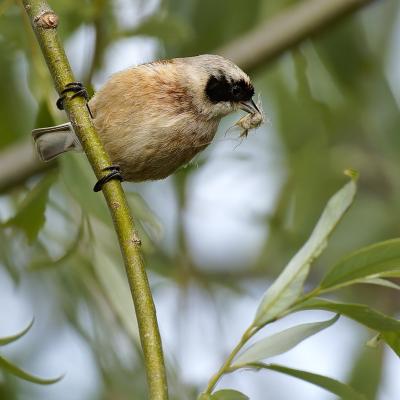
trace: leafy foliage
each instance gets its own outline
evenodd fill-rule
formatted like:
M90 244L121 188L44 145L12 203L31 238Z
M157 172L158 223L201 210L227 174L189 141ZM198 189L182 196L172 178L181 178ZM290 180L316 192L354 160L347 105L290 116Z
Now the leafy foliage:
M269 369L287 374L320 386L346 399L364 399L364 397L345 384L321 375L277 365L259 362L288 351L309 337L334 324L340 315L344 315L378 332L380 338L385 339L398 355L400 336L400 321L372 309L366 305L342 303L316 298L316 295L342 286L357 283L366 277L392 275L397 261L396 255L399 250L399 242L394 240L363 249L346 258L344 262L337 264L317 288L307 294L303 294L303 285L309 273L311 264L321 253L326 246L327 238L350 206L354 198L356 187L353 179L330 199L308 241L292 259L264 295L259 306L254 320L217 374L212 377L206 390L201 397L211 393L220 378L225 374L241 369ZM321 309L338 313L335 317L327 321L298 325L265 338L242 350L245 345L252 336L265 326L293 312L294 311Z
M320 287L323 290L329 289L333 287L338 288L349 284L356 283L368 278L389 277L400 277L400 239L397 238L392 240L377 243L361 249L342 260L334 266L321 282Z
M308 300L296 308L296 310L305 309L322 309L340 313L349 317L373 329L380 331L391 331L400 333L400 321L389 317L366 306L357 304L350 304L334 302L323 299L316 299Z

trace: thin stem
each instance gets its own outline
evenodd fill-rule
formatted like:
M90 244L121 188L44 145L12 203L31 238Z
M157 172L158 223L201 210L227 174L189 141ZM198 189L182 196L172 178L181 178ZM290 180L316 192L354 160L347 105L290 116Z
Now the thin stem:
M150 400L168 400L167 382L160 335L159 333L154 304L147 277L141 252L141 242L136 232L131 214L123 191L119 181L113 180L104 185L103 192L111 214L118 237L125 264L126 271L136 312L148 381L149 394ZM75 81L63 48L57 36L58 17L50 8L44 0L22 0L24 6L35 32L58 93L62 91L68 83ZM85 100L79 96L65 101L65 109L93 169L98 179L102 176L104 168L110 166L111 162L100 141L86 107Z
M250 338L254 336L258 331L276 320L276 317L272 320L268 321L264 324L259 326L251 325L245 332L238 343L232 351L226 360L217 373L212 376L205 391L201 394L206 395L211 395L211 394L221 377L225 374L234 372L239 369L245 365L239 365L232 367L231 364L234 358L247 342ZM278 317L281 318L291 312L294 306L312 297L313 297L321 292L319 288L315 288L315 289L305 295L300 299L285 313L284 313Z
M300 298L283 314L278 317L280 318L289 314L297 307L308 300L314 297L316 297L322 294L330 293L331 292L351 285L357 282L357 280L353 280L355 281L350 281L343 284L340 284L327 288L324 289L318 286Z
M243 347L249 339L253 336L258 332L260 328L255 326L251 325L244 333L239 341L217 373L212 376L205 391L204 390L203 394L210 395L214 389L221 377L225 374L234 371L231 368L231 364L234 358Z
M294 303L292 305L287 311L285 314L280 316L280 318L287 314L291 312L292 309L301 303L302 303L313 297L314 297L322 293L318 286L315 288L301 297Z

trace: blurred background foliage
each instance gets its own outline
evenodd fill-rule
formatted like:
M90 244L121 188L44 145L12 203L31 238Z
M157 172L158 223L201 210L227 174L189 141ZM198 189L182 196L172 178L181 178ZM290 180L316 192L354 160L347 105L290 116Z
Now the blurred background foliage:
M311 280L317 281L335 260L360 246L399 236L400 169L400 86L399 81L400 3L394 0L373 3L341 19L277 58L250 71L270 122L241 143L237 133L228 129L239 116L224 120L214 143L191 164L163 182L124 184L140 230L164 339L172 399L192 399L251 318L261 293L308 236L329 196L345 181L342 171L350 166L361 173L357 200L333 237L329 248L313 270ZM47 376L68 373L62 382L50 387L34 387L5 373L0 375L0 399L144 399L146 389L133 309L109 215L102 196L91 192L95 178L83 156L69 153L41 172L7 186L0 196L0 276L0 337L19 331L34 314L36 323L28 335L8 354L10 359L29 370ZM165 57L187 56L215 51L298 2L294 1L134 0L61 0L51 3L61 20L59 31L78 78L95 91L108 75L128 65ZM65 122L65 115L54 107L56 93L20 2L4 0L0 4L0 150L25 143L32 128ZM368 399L386 399L384 370L386 349L361 348L359 342L344 350L350 355L340 377L366 393ZM361 286L340 292L340 300L362 301L391 314L399 313L399 295L391 290ZM289 387L271 389L271 398L293 399ZM264 400L262 386L243 391ZM193 330L204 342L184 342ZM296 393L297 399L314 398L309 394ZM354 329L353 334L368 338L368 333ZM331 398L321 391L315 398ZM329 362L325 355L315 364ZM13 159L16 169L23 160ZM257 386L252 380L240 385Z

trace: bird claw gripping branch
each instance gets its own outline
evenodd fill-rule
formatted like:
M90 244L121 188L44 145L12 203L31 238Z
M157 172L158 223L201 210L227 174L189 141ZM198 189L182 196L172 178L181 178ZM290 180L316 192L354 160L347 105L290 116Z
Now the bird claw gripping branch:
M56 105L58 109L63 110L64 108L64 101L67 96L65 95L69 92L73 92L74 93L70 98L72 99L78 96L83 97L86 101L87 102L89 100L89 96L87 91L86 89L81 82L69 82L62 91L60 96L56 103ZM93 120L93 116L89 107L87 103L86 104L86 106L91 117Z
M98 192L102 189L103 185L113 179L117 179L122 182L123 178L120 171L120 167L117 165L113 165L103 169L103 171L110 171L110 173L106 175L99 179L93 188L94 192Z

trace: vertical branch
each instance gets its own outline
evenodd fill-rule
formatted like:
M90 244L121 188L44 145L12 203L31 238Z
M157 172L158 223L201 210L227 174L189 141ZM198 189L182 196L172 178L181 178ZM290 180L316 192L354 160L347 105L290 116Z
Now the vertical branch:
M114 180L104 185L103 192L113 219L115 229L117 233L125 264L128 279L136 312L147 375L150 400L168 400L166 375L162 350L161 340L158 328L155 309L147 277L141 252L141 244L135 229L128 205L119 181ZM22 0L24 6L35 32L58 93L62 91L68 83L74 82L74 77L63 48L57 36L58 17L50 8L44 0ZM65 102L65 109L76 133L80 140L91 165L98 179L102 176L104 168L111 165L111 161L102 146L86 108L85 100L81 97L69 98Z

